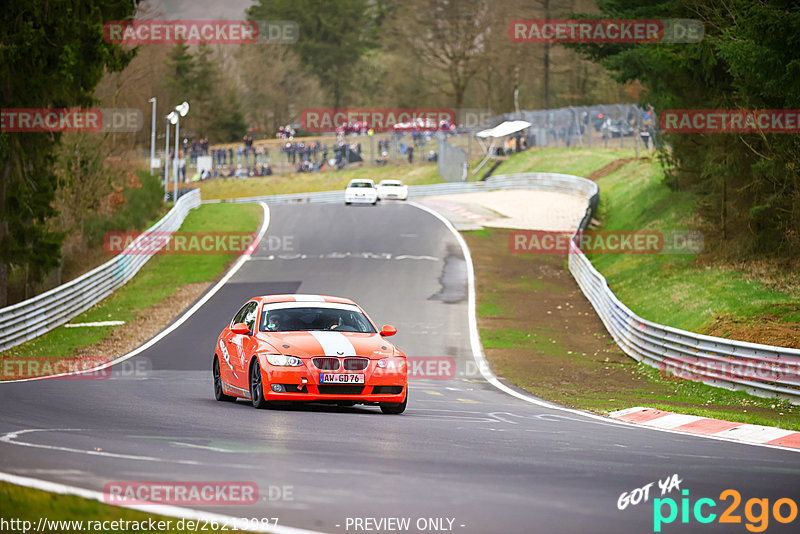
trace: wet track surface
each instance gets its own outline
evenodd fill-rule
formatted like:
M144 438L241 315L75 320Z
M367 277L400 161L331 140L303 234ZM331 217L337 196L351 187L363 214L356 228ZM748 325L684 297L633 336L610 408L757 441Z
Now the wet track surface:
M737 489L744 498L791 498L799 503L800 455L792 452L624 426L526 402L499 391L475 373L469 339L466 268L457 240L437 218L402 202L375 206L313 205L273 206L267 236L288 237L292 250L272 250L265 244L208 303L171 334L128 362L145 371L103 380L50 380L0 385L0 471L100 491L111 481L253 481L261 490L258 505L201 507L235 517L277 517L280 525L330 532L347 532L347 518L410 517L410 532L417 532L417 518L449 518L454 532L653 532L652 499L660 496L657 483L651 488L650 502L617 510L619 494L678 473L692 500L713 497L718 515L728 506L718 498L724 489ZM393 341L410 356L454 358L458 372L450 379L433 378L411 381L408 410L401 416L382 415L377 407L295 407L257 411L244 402L218 403L212 398L211 355L217 335L244 300L254 295L282 292L340 295L354 298L378 324L391 323L400 331ZM747 532L741 504L742 524L665 524L664 532ZM796 532L800 519L785 526L771 520L767 532ZM679 500L678 489L667 495Z

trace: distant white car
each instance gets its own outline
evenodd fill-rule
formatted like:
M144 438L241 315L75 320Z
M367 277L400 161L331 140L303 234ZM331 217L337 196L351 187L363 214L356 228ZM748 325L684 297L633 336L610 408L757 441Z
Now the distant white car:
M377 186L377 195L380 200L387 199L407 200L408 196L408 187L399 180L382 180Z
M345 190L345 204L360 203L376 204L378 197L377 190L373 180L369 179L352 179Z

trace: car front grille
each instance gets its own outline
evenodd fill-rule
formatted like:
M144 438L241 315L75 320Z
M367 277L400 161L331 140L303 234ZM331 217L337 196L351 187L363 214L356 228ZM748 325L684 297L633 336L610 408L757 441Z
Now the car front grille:
M365 358L344 358L343 362L343 366L345 370L350 371L361 371L366 369L369 363L369 359Z
M316 357L312 358L312 362L317 369L324 371L335 371L339 369L340 362L338 358L332 357Z
M320 394L354 395L361 395L365 387L363 385L317 385Z

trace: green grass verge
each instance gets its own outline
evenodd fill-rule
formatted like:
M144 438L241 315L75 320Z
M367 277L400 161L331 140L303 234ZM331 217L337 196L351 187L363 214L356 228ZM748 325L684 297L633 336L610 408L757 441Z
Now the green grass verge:
M196 521L189 526L185 521L182 528L177 528L179 519L171 517L153 515L133 510L112 506L96 501L73 496L56 494L0 482L0 506L4 520L30 521L28 533L36 529L41 517L51 521L65 521L60 526L52 525L44 531L65 534L80 532L127 532L134 531L149 532L192 533L199 531L204 532L244 532L237 530L225 529L221 527L215 528L202 522L198 525ZM130 528L112 527L111 523L101 524L107 521L121 521L136 522L145 528L140 529L129 523L123 525ZM149 529L149 520L154 521L156 530ZM22 532L22 528L15 528L10 531ZM89 527L98 526L96 522L100 522L99 529ZM84 522L80 526L75 522ZM164 521L159 526L158 521Z
M72 323L118 320L129 322L146 309L170 297L184 284L213 281L236 256L230 255L158 255L149 260L131 281L104 300L85 312L72 319ZM79 349L96 343L110 335L115 328L126 328L122 325L118 327L57 328L35 339L1 353L4 358L35 357L45 357L62 358L71 356ZM189 213L179 230L189 232L256 232L262 212L261 206L250 204L204 204Z
M444 181L439 176L435 162L428 164L402 165L390 165L379 167L366 167L355 169L310 173L294 173L242 179L228 178L221 178L209 180L199 183L203 199L227 199L267 195L339 190L343 190L351 179L360 178L369 178L377 182L384 179L402 179L406 185L417 185L437 183Z

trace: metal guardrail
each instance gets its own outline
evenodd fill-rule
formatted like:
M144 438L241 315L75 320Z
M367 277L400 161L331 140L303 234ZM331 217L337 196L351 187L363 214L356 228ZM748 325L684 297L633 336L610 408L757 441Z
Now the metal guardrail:
M579 194L588 198L593 209L596 209L598 198L598 189L595 183L589 180L568 175L553 173L523 173L521 174L499 175L482 182L459 182L409 186L409 198L453 194L510 189L525 189L544 190L574 194ZM344 202L344 190L339 191L331 191L274 195L203 201L205 203L230 202L237 203L251 203L264 202L268 204L303 203L323 203Z
M568 263L570 271L621 349L632 358L659 369L666 377L675 376L729 389L744 390L757 396L780 397L800 405L800 350L726 339L698 334L647 321L634 313L617 298L603 277L580 250L572 243Z
M0 309L0 350L5 350L41 335L65 323L103 299L130 280L153 255L138 252L126 253L128 251L141 250L141 243L146 242L149 249L156 250L157 246L152 245L165 240L154 240L147 236L156 231L160 237L165 232L174 232L180 227L189 211L200 205L200 191L198 189L181 196L176 204L168 213L131 243L120 255L75 279L34 297L4 308Z

